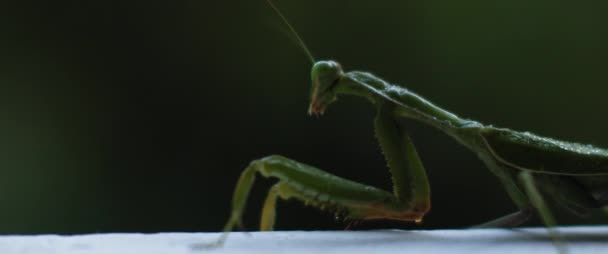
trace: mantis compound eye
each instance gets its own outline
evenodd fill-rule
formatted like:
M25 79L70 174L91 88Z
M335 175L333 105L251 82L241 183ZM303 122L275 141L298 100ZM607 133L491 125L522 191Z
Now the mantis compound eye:
M330 60L328 61L317 61L313 66L311 72L311 78L314 84L317 79L321 85L330 85L336 81L343 73L342 68L339 63Z
M318 61L313 65L311 73L312 85L311 93L310 97L309 114L323 114L324 111L329 104L336 100L336 97L333 91L333 86L337 84L341 76L344 74L340 65L334 61Z

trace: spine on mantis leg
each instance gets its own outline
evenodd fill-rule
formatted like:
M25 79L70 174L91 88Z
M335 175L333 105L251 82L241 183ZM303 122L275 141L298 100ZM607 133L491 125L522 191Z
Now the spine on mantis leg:
M392 175L394 191L393 191L398 200L405 203L410 203L410 207L419 212L424 213L430 209L430 188L425 170L412 142L408 135L398 124L394 116L395 108L394 104L387 102L378 105L378 112L375 121L376 136L379 142Z

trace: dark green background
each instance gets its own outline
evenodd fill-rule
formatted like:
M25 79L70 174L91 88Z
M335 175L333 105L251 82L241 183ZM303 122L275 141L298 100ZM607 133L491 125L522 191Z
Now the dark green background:
M264 0L230 1L103 1L6 1L0 4L0 233L86 233L95 232L218 231L229 215L229 200L238 175L250 160L277 153L314 165L338 175L389 189L389 176L372 132L373 108L359 98L343 98L319 119L306 116L310 63ZM595 1L561 2L544 0L458 1L369 1L285 0L278 3L318 59L336 59L348 70L364 70L405 86L456 114L486 123L579 142L608 146L608 114L606 61L608 57L607 4ZM448 228L472 225L515 210L499 184L474 155L438 131L406 120L428 171L433 189L433 208L421 226L401 223L368 223L358 228ZM280 202L277 229L341 229L345 226L329 215L293 202ZM265 180L255 185L245 222L249 229L256 229L261 203L271 181ZM562 214L561 224L594 222Z

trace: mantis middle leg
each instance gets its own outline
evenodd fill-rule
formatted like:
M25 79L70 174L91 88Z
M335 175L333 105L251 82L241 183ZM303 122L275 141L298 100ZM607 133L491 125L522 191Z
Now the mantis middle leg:
M524 190L521 189L517 181L516 176L511 173L512 169L499 164L490 154L481 157L482 160L491 171L498 177L511 199L519 209L518 211L512 213L490 221L471 227L474 228L485 228L516 227L528 221L536 212Z

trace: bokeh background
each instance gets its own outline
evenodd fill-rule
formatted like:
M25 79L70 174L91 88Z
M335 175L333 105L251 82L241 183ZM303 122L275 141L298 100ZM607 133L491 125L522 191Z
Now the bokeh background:
M310 63L265 0L229 1L63 1L6 1L0 4L0 234L190 231L219 231L229 215L230 197L239 174L251 160L270 154L281 154L316 166L347 178L390 189L390 180L372 130L373 108L361 99L344 97L319 119L307 116ZM405 86L441 106L460 115L486 123L586 143L608 147L607 95L608 24L607 3L594 1L562 2L544 0L464 1L413 1L285 0L278 3L318 59L336 59L348 70L364 70ZM474 155L440 132L418 123L403 121L410 130L429 173L433 191L433 208L422 225L390 222L365 222L356 228L458 228L483 222L516 210L498 182ZM345 224L330 215L291 201L279 203L277 229L343 229ZM247 229L257 229L260 207L272 180L260 180L254 187L245 219ZM596 214L584 220L560 212L559 221L563 224L595 223L607 219Z

